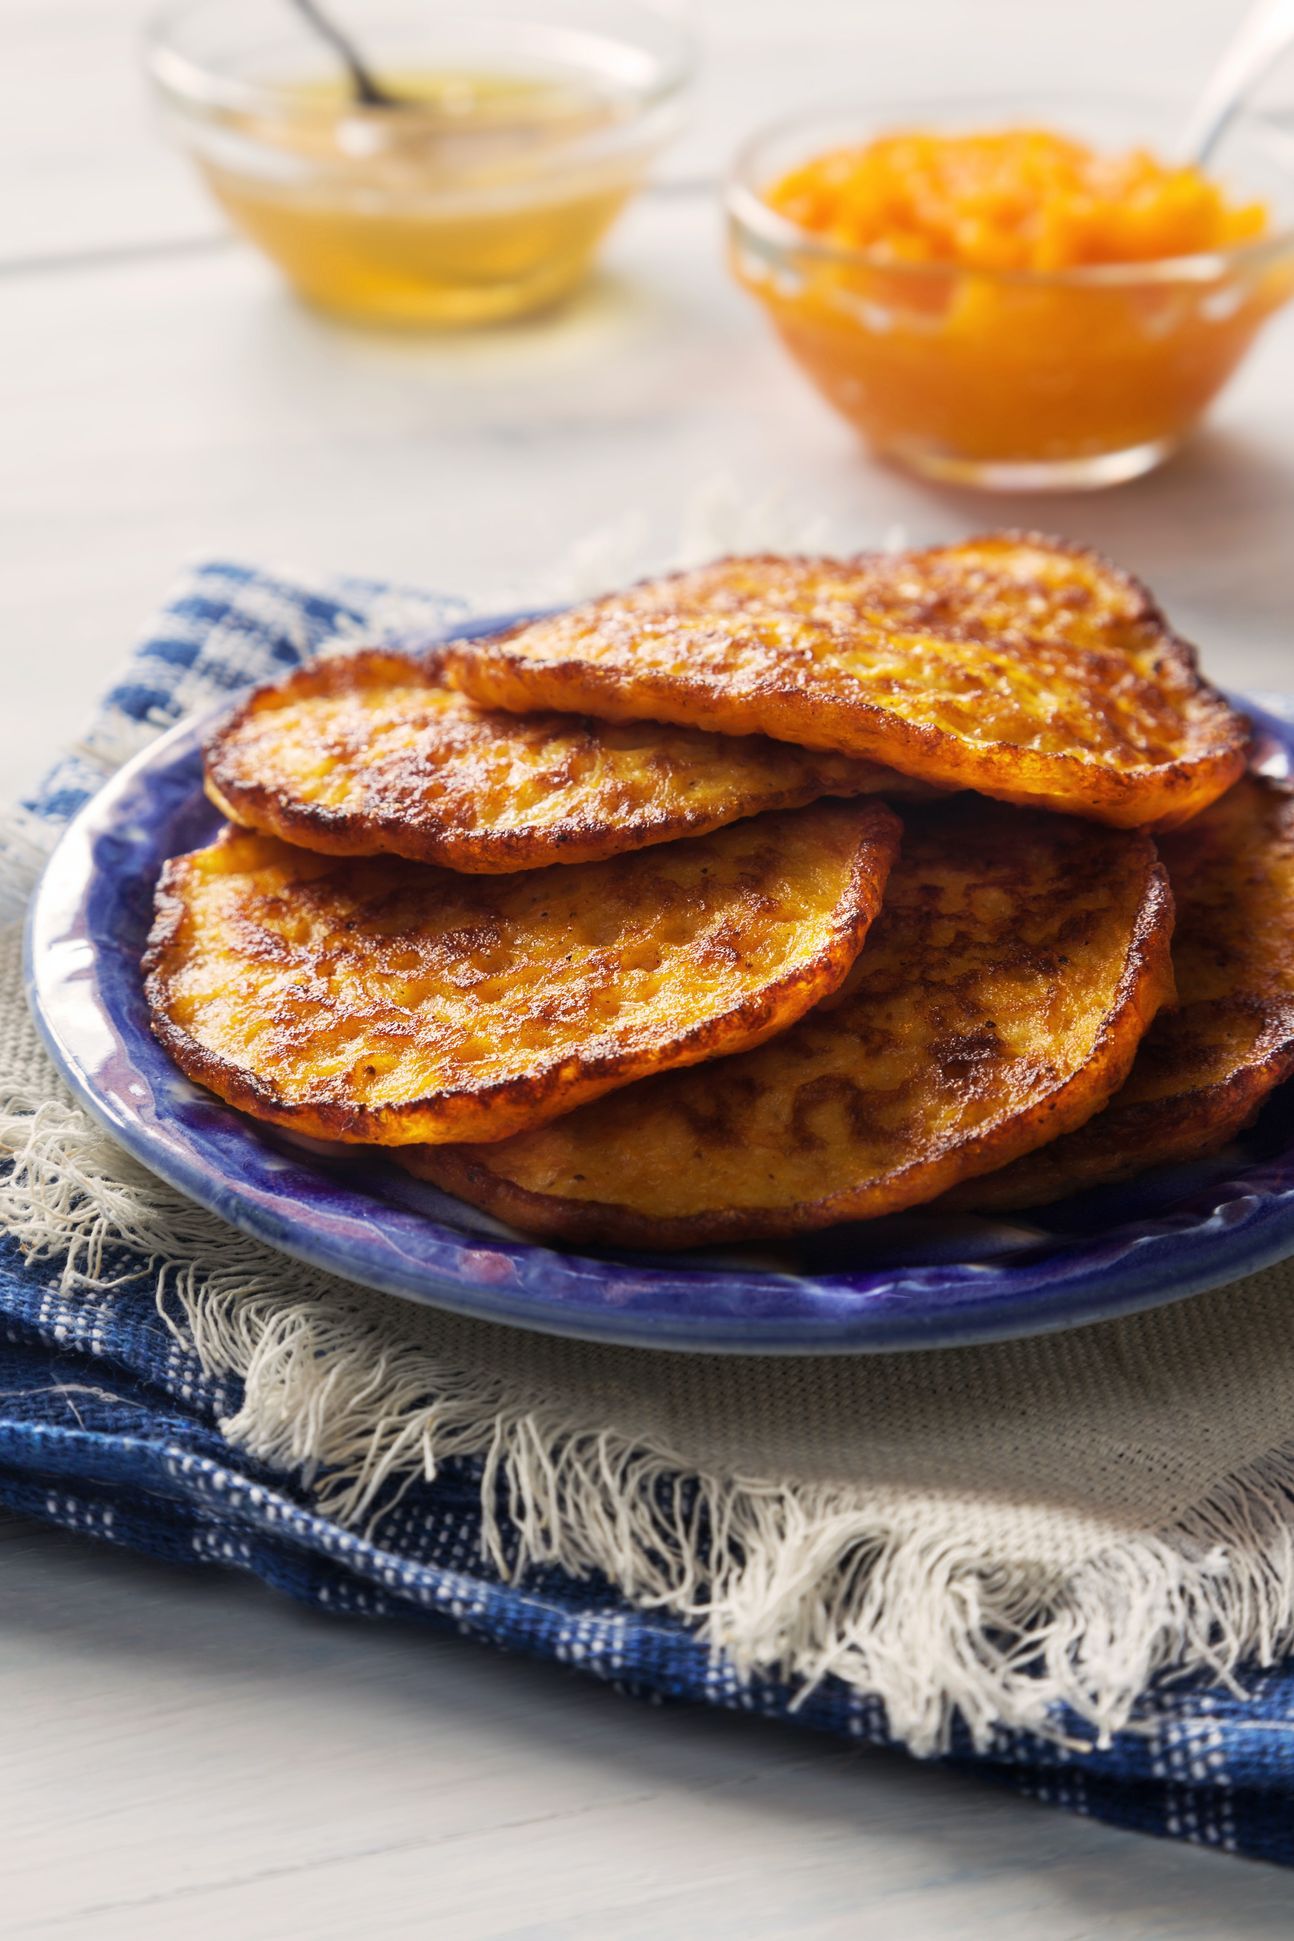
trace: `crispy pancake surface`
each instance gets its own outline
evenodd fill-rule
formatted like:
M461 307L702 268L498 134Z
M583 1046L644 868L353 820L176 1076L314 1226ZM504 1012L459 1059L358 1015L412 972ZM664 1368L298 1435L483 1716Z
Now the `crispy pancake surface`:
M1248 776L1196 821L1160 840L1178 908L1173 953L1179 1006L1160 1015L1140 1048L1128 1080L1106 1109L1082 1129L949 1196L950 1205L987 1210L1038 1204L1160 1165L1189 1161L1219 1149L1241 1130L1273 1088L1294 1072L1294 796L1286 786Z
M427 1148L401 1156L409 1168L526 1231L578 1242L669 1247L782 1235L910 1206L1084 1122L1122 1082L1153 1013L1170 990L1171 894L1149 837L977 801L905 812L904 848L889 880L883 908L842 1002L820 1007L761 1049L699 1071L664 1075L503 1144Z
M799 806L825 795L852 796L890 789L910 793L911 783L876 764L830 753L802 750L758 736L728 737L658 724L605 723L554 713L521 716L480 709L450 686L435 662L376 650L314 663L256 691L217 731L206 748L207 791L233 822L334 856L392 854L471 872L494 873L603 858L664 841L699 834L762 811Z
M722 560L446 652L453 679L478 702L506 708L563 707L610 717L670 720L736 735L751 732L878 761L932 783L1073 813L1121 826L1168 825L1188 818L1224 791L1243 769L1247 724L1199 677L1192 650L1174 636L1144 588L1093 553L1037 536L1005 533L920 552L841 559L763 556Z
M338 861L290 847L273 838L233 831L164 867L144 969L154 1032L183 1070L234 1106L316 1137L381 1143L501 1138L647 1073L739 1050L788 1025L845 978L877 909L901 830L883 803L824 802L607 863L477 878L392 859Z

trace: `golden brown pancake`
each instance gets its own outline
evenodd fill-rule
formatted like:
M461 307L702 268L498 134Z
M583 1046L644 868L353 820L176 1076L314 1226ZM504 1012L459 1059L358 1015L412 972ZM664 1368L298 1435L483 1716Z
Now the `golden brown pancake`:
M1080 1130L956 1192L949 1205L985 1210L1027 1207L1163 1165L1199 1159L1223 1146L1246 1125L1275 1086L1294 1072L1294 795L1283 785L1252 777L1241 782L1197 820L1159 840L1178 908L1172 951L1180 1008L1162 1012L1139 1049L1128 1080L1106 1109Z
M877 910L901 830L883 803L830 802L744 821L703 837L607 862L492 877L468 876L394 859L337 861L268 838L229 830L209 847L167 863L158 886L154 924L144 964L153 1030L187 1075L254 1116L318 1137L392 1145L454 1138L497 1139L651 1072L739 1051L788 1026L845 978Z
M753 733L882 763L922 780L1126 826L1167 825L1187 819L1224 791L1243 770L1247 725L1199 676L1193 651L1174 635L1144 588L1095 554L1051 539L1007 533L914 553L840 559L764 556L724 560L447 650L447 667L462 689L483 705L513 709L558 708L619 720L649 718L738 735Z
M818 1009L764 1047L700 1070L657 1077L502 1144L427 1148L402 1154L402 1164L524 1231L578 1242L665 1248L781 1236L909 1207L1072 1129L1101 1107L1122 1082L1150 1020L1170 990L1171 893L1149 837L968 799L906 812L903 849L846 998Z
M762 811L800 806L821 797L913 792L913 783L874 763L800 749L759 736L729 737L659 724L599 722L555 713L520 715L480 709L450 686L434 659L369 650L312 664L254 692L213 735L205 751L207 793L233 822L333 856L392 854L470 872L491 873L594 860L709 831Z

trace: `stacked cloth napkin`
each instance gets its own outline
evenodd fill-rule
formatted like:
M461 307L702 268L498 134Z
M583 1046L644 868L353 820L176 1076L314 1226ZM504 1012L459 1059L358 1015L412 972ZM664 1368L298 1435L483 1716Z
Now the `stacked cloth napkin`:
M347 580L312 587L226 563L194 571L140 647L86 737L0 834L0 887L11 916L0 947L0 1506L158 1556L243 1569L334 1614L411 1617L563 1663L637 1693L744 1710L974 1768L1021 1792L1128 1826L1284 1861L1294 1846L1294 1269L1282 1266L1214 1294L1116 1323L995 1347L874 1358L730 1359L601 1348L482 1325L380 1296L279 1256L187 1202L129 1160L64 1092L39 1046L20 992L18 920L43 854L112 767L179 715L335 645L442 629L450 604Z

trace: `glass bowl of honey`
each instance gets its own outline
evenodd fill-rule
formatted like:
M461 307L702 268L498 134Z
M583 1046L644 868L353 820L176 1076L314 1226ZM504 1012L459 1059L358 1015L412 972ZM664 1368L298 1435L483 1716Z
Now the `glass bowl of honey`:
M880 455L933 480L1000 490L1082 489L1117 483L1152 469L1182 441L1241 362L1263 325L1294 293L1294 135L1255 114L1238 117L1208 174L1167 161L1185 115L1168 104L1069 98L915 102L807 112L760 135L737 160L727 193L730 260L737 279L762 303L781 341L815 386Z
M693 56L689 36L676 15L632 0L393 0L327 0L326 11L282 0L179 0L158 14L146 38L146 61L167 128L192 158L232 223L262 249L306 301L347 319L386 325L455 327L502 321L554 305L581 281L607 231L677 126ZM361 49L364 75L380 78L380 99L366 99L344 55ZM319 27L341 30L343 49Z

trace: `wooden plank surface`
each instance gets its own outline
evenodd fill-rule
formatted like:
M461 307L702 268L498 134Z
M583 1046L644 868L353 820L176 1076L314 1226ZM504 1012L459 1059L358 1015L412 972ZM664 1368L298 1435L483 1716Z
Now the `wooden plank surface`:
M52 1941L203 1941L236 1934L240 1941L349 1941L354 1935L488 1937L493 1941L783 1941L1097 1941L1283 1941L1289 1934L1289 1879L1279 1871L1114 1831L941 1772L733 1717L638 1705L558 1671L391 1624L346 1623L299 1610L247 1581L151 1564L13 1525L0 1532L0 1932Z
M1293 681L1288 615L1294 610L1294 548L1288 544L1294 458L1294 328L1281 319L1220 405L1212 427L1160 474L1118 492L1074 497L993 499L923 486L862 460L851 434L808 391L722 268L718 219L707 195L646 199L625 219L598 283L565 313L506 330L433 341L338 329L289 302L260 261L239 247L16 277L3 290L0 372L0 632L21 704L0 712L0 771L12 785L34 781L49 748L76 731L85 707L185 559L206 554L372 573L498 600L538 584L599 528L667 554L688 502L723 480L734 496L771 500L849 544L871 544L896 521L918 540L994 522L1042 524L1102 546L1146 576L1219 677L1234 684Z
M815 96L1146 75L1168 92L1200 72L1232 13L1227 0L1058 8L913 0L901 7L840 0L715 0L705 11L710 50L693 130L621 228L592 290L557 316L479 336L416 341L333 328L291 305L259 262L233 243L148 124L136 67L137 0L7 0L0 79L0 161L11 186L0 223L0 780L7 793L33 782L185 558L206 553L388 575L500 600L535 586L598 527L663 558L698 493L768 498L848 544L869 543L897 522L918 540L1003 520L1041 523L1098 543L1143 572L1224 680L1294 686L1288 631L1294 603L1294 327L1276 327L1195 447L1153 480L1098 498L992 502L926 489L872 466L790 370L725 272L713 181L735 140L761 118ZM0 1524L0 1932L68 1937L459 1935L475 1937L732 1936L1189 1941L1288 1934L1288 1882L1274 1872L1107 1831L899 1760L869 1758L743 1720L638 1708L563 1674L394 1627L341 1626L301 1613L243 1581L169 1572L47 1532Z

